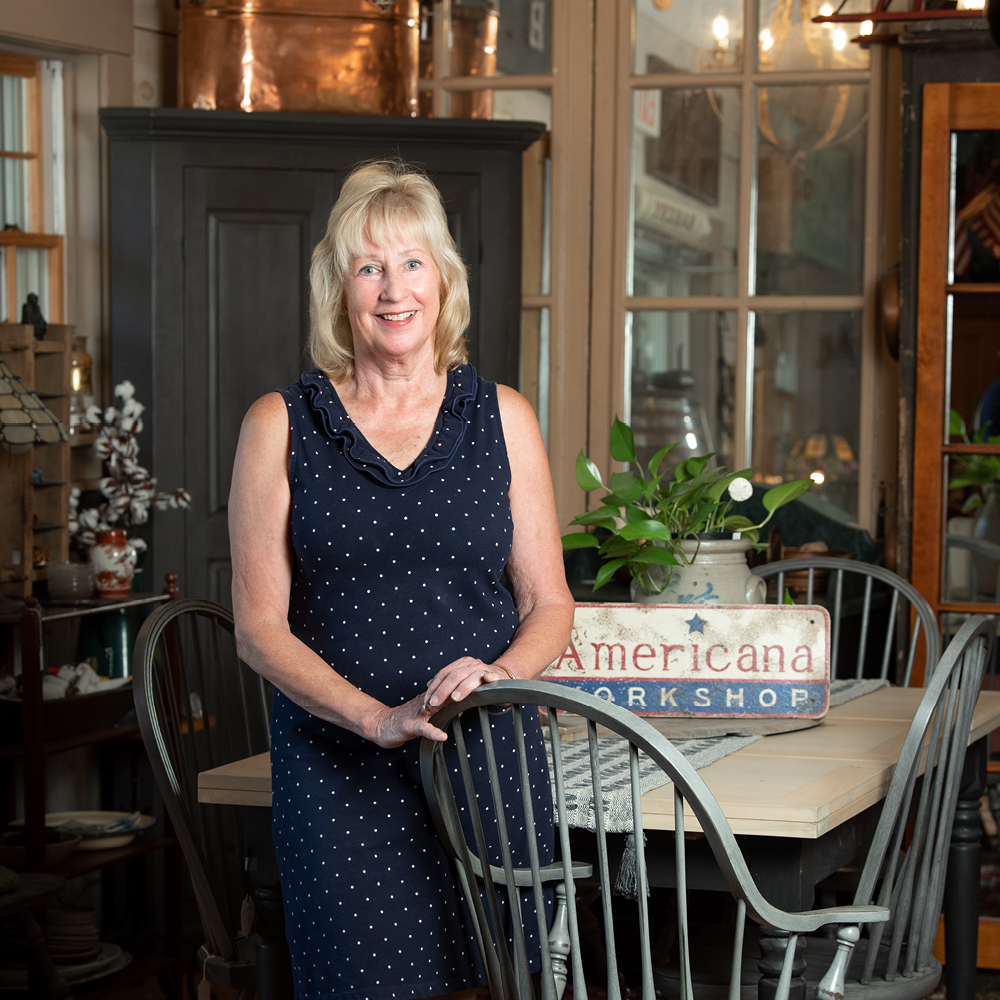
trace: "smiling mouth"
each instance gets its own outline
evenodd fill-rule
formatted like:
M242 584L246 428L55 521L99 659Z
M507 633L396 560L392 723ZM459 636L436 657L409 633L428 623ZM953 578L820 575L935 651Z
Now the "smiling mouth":
M400 322L408 319L415 314L415 310L406 312L391 314L380 314L379 318L391 322Z

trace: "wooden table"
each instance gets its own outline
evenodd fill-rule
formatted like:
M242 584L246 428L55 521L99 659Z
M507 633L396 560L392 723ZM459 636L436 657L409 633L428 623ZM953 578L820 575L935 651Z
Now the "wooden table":
M879 812L871 808L884 798L909 727L924 690L886 688L831 710L821 726L766 738L698 771L727 815L760 890L773 904L791 911L812 908L815 885L866 850ZM199 774L199 801L264 806L271 805L269 758L265 753ZM650 883L655 886L673 887L673 787L668 785L646 793L642 802ZM975 836L975 864L954 867L949 861L950 882L945 901L946 925L970 945L974 968L978 913L978 840ZM982 692L974 714L969 743L985 750L984 737L1000 726L1000 691ZM704 840L689 845L690 887L726 890ZM965 808L967 825L978 820L978 795L974 784L959 805L958 832ZM973 1000L971 991L949 989L949 1000ZM686 820L687 831L700 829L692 814ZM961 872L961 885L954 885L956 872ZM949 932L949 954L956 959Z

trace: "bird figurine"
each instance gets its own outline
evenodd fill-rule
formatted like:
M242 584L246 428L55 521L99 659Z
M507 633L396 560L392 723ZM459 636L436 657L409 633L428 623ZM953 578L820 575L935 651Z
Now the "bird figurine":
M22 306L21 324L34 326L34 339L40 340L45 337L47 330L47 324L42 314L38 301L38 296L34 293L28 293L26 302Z

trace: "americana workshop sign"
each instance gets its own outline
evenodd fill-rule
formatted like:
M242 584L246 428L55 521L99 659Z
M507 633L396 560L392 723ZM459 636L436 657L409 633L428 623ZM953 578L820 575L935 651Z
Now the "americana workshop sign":
M821 718L827 710L830 672L830 616L823 607L796 605L705 606L701 605L577 604L571 643L563 654L542 676L609 700L638 714L673 717L718 717Z

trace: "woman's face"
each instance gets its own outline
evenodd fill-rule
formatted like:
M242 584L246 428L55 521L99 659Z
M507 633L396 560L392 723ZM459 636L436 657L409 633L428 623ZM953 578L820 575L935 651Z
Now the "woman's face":
M433 257L415 238L404 236L386 246L366 248L366 254L351 260L345 286L346 307L353 334L355 362L363 362L369 357L392 361L416 360L424 351L433 356L434 340L440 300L440 274Z

